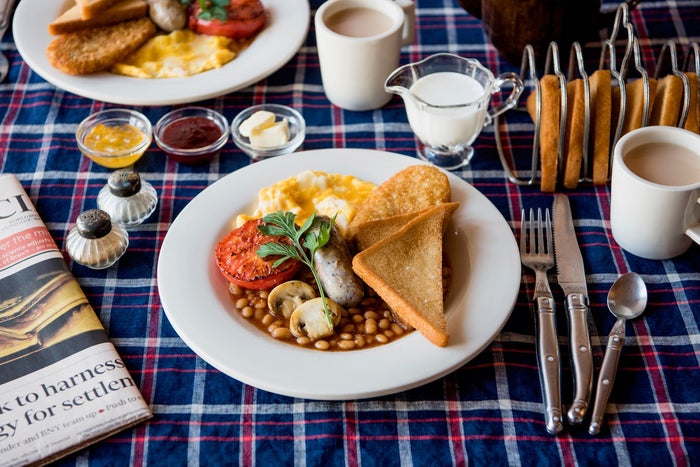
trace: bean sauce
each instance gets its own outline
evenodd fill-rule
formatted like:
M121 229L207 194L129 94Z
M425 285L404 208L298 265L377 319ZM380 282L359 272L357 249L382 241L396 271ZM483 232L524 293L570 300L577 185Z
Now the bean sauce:
M342 351L357 350L387 344L413 332L413 328L401 323L381 298L372 290L367 288L364 298L358 306L345 309L340 322L335 328L334 334L314 342L307 337L294 337L289 328L289 320L272 314L267 304L267 300L270 290L249 290L230 283L229 289L234 309L244 318L261 331L280 341L297 346L325 351ZM303 267L296 279L306 282L318 291L309 270ZM443 293L446 297L451 279L452 269L446 265L443 269Z

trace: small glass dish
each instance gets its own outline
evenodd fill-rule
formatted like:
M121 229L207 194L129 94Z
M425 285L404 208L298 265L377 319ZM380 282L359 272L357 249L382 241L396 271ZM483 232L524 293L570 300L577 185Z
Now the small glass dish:
M78 147L83 154L97 164L104 167L114 169L129 167L141 158L152 142L152 125L146 116L139 112L127 109L108 109L91 114L79 124L76 130L76 139Z
M218 154L228 141L229 137L229 124L225 117L214 110L202 107L184 107L170 112L161 117L155 126L154 133L156 144L171 158L180 163L189 164L197 164L206 162L211 160Z
M231 124L231 132L234 143L245 153L252 159L257 160L288 154L293 152L300 147L305 137L305 121L303 117L299 112L292 108L287 106L276 104L263 104L250 107L240 112L233 120ZM276 121L288 120L289 138L287 143L277 146L260 148L252 146L249 138L241 134L239 129L242 123L258 111L267 111L276 115Z

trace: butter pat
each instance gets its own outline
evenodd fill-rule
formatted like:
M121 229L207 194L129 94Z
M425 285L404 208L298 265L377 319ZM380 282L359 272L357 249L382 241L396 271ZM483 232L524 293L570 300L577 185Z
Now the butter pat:
M253 132L262 130L275 124L275 114L268 111L258 111L254 113L239 126L239 131L242 136L246 137L250 137Z
M287 119L283 119L282 121L274 123L270 126L262 128L254 128L249 137L251 145L255 148L270 148L285 145L289 140L289 128Z

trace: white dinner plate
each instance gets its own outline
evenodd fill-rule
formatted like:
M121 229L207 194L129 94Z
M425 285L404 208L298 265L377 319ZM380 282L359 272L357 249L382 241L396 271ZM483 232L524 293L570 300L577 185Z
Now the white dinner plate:
M20 54L25 61L38 75L57 87L87 98L125 105L167 105L194 102L230 93L263 79L279 69L291 59L305 40L309 28L310 10L308 0L262 0L268 15L268 22L249 47L232 61L220 68L184 78L146 79L129 77L105 72L81 76L74 76L61 72L50 65L44 53L54 36L48 33L48 24L61 14L66 4L65 0L23 0L18 4L13 21L13 31L15 43Z
M173 222L164 240L158 262L157 279L162 305L170 322L183 341L208 363L237 380L274 393L311 399L340 400L372 397L398 392L430 382L459 368L487 347L500 331L509 317L517 296L521 270L516 242L509 226L494 205L472 186L449 173L453 200L461 202L446 233L446 246L453 269L453 282L445 303L449 342L446 348L435 346L416 331L384 346L345 352L326 352L298 347L278 341L260 331L233 309L226 282L217 269L213 253L216 243L232 229L236 215L243 212L250 213L259 189L308 169L350 175L379 184L406 166L422 163L417 159L392 153L357 149L325 149L292 154L255 163L226 176L205 189L186 206Z

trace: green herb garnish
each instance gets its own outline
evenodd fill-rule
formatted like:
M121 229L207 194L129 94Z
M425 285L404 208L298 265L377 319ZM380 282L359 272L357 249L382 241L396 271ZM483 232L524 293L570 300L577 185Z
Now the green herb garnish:
M289 259L296 259L309 267L318 287L327 320L332 327L333 322L320 280L313 264L314 253L327 244L330 239L332 227L335 221L335 216L328 222L320 222L318 228L312 228L317 221L315 212L307 219L301 227L297 226L295 222L296 215L291 212L278 211L264 216L262 220L264 224L258 227L263 234L271 236L283 236L289 239L293 244L271 242L261 245L256 253L259 257L264 258L271 255L280 255L279 259L274 262L273 267L277 267Z
M217 19L221 21L226 21L228 17L228 8L231 0L180 0L181 3L186 6L190 5L193 1L197 1L201 10L197 17L204 20Z

